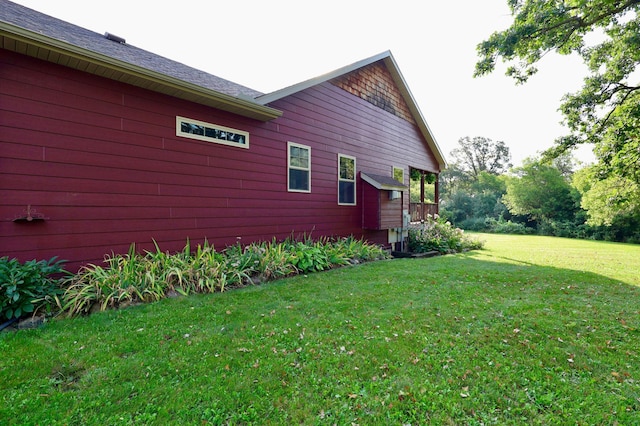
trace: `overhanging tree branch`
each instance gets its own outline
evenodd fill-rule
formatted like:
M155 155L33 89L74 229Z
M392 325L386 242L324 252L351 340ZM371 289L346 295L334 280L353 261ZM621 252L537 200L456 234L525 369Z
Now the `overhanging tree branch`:
M514 19L512 25L506 30L494 33L485 41L478 45L479 60L476 65L474 76L480 76L494 71L498 57L511 64L505 72L519 83L525 82L536 70L535 64L545 55L554 50L561 54L578 53L589 67L591 74L585 78L583 88L576 93L565 95L560 108L571 133L557 140L556 145L545 153L545 158L553 158L580 144L590 142L601 148L596 151L600 162L607 165L603 170L640 183L640 165L637 160L640 116L640 85L627 82L629 78L640 69L640 0L591 0L587 1L529 0L509 0ZM586 48L584 37L597 29L605 30L607 37L605 41Z

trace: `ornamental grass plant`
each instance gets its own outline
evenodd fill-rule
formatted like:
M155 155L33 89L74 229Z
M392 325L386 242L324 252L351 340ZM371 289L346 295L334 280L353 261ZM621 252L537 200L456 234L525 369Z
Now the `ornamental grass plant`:
M356 262L384 259L388 254L378 246L356 238L323 238L316 241L306 237L301 240L290 239L283 241L257 242L244 246L237 244L218 252L206 240L192 248L188 240L182 251L172 254L162 251L156 243L154 251L137 252L133 244L126 255L113 254L105 257L105 265L88 264L76 274L67 278L62 284L65 289L61 297L60 307L68 316L72 316L148 302L155 302L170 295L182 295L221 292L230 287L239 287L302 273L316 272Z

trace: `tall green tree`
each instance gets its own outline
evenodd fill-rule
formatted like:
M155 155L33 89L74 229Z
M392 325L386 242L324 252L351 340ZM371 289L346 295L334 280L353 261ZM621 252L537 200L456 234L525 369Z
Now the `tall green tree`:
M603 180L597 178L598 171L597 167L585 167L573 175L573 184L582 195L581 205L587 211L588 223L597 226L603 225L608 226L621 223L633 223L640 224L640 185L628 179L616 176L610 177Z
M616 175L640 183L640 79L638 75L640 60L640 0L507 0L514 19L512 25L504 31L495 32L478 46L479 59L476 65L475 76L482 76L495 70L498 58L508 64L506 74L514 78L517 83L523 83L537 71L536 64L548 52L580 55L590 70L582 89L575 93L566 94L560 107L571 134L557 139L555 147L544 153L549 159L582 143L594 143L601 177Z
M467 220L483 220L487 218L500 218L507 209L500 200L505 191L504 180L502 174L512 167L510 161L511 157L509 149L503 141L495 142L487 137L463 137L458 140L458 145L450 154L452 159L449 168L440 175L440 190L442 213L455 223L460 224Z
M576 189L572 187L568 179L564 177L559 169L540 160L526 159L521 167L514 169L514 175L506 181L506 193L503 197L503 201L513 215L524 215L536 222L573 221L579 208L580 198Z
M452 163L456 164L457 168L467 173L472 180L476 180L481 172L486 172L494 174L499 174L507 171L511 166L510 161L511 157L509 149L503 141L495 142L488 138L476 136L472 140L469 136L458 139L458 147L451 151Z
M487 218L499 219L507 212L507 208L502 202L502 198L506 191L505 180L505 175L497 175L486 172L480 172L478 179L472 182L468 182L463 186L459 187L452 191L446 193L442 200L443 213L451 220L458 225L461 225L463 221L471 219L483 220Z
M466 172L460 169L458 165L454 163L450 163L446 169L439 175L439 182L440 196L444 197L457 191L467 187L470 184L469 177Z

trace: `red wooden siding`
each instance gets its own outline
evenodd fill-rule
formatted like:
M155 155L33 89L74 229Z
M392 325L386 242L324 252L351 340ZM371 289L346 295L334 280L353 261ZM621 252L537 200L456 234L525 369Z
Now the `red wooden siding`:
M402 202L402 198L390 200L388 195L389 191L380 191L381 207L381 229L393 229L402 227L403 221Z
M313 185L317 185L318 179L316 172L319 163L333 169L326 184L336 186L335 180L337 153L346 154L356 157L357 172L362 171L381 175L392 176L392 166L404 167L405 185L409 186L409 167L440 172L439 166L434 156L428 149L417 127L403 119L387 112L363 99L329 83L325 83L276 102L271 105L284 111L283 117L277 120L280 128L284 133L294 133L304 139L295 141L311 146L313 155ZM377 233L378 242L386 242L387 235L386 231ZM403 198L403 209L408 211L409 206L408 192ZM322 150L335 154L327 157L319 158L318 153ZM362 191L358 190L358 208L362 208ZM357 185L368 185L359 179ZM350 207L341 206L342 210ZM353 223L353 228L359 224Z
M384 230L401 228L403 224L403 204L402 197L394 200L389 199L389 191L383 190L379 190L366 182L362 182L363 184L362 196L363 200L363 228L371 230Z
M392 166L403 165L407 178L409 166L425 170L439 169L415 125L327 82L275 102L272 106L285 112L281 118L265 123L165 96L0 49L0 254L22 259L59 257L71 260L70 270L86 262L99 262L107 252L125 252L134 241L142 249L151 249L154 238L163 250L180 250L188 238L196 244L206 238L219 249L238 240L246 242L303 234L363 236L375 242L386 244L387 232L362 230L362 180L357 180L357 206L339 206L337 200L337 153L355 156L358 170L391 176ZM250 150L177 137L174 118L178 115L250 132ZM311 194L287 192L287 141L311 146L312 159ZM13 223L29 204L48 219L41 223Z
M380 191L371 185L361 180L362 186L362 218L363 228L370 230L381 230L381 214Z

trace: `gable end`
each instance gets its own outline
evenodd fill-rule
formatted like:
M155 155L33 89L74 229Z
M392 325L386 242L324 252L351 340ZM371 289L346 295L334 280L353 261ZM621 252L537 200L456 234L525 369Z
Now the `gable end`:
M367 66L353 71L330 80L332 84L388 112L413 124L416 124L409 108L398 89L392 76L383 62L377 62Z

